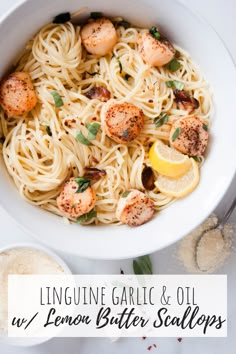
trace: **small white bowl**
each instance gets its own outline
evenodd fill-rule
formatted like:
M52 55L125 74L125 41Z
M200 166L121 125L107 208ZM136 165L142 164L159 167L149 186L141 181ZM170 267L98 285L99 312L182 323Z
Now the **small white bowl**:
M65 274L72 274L71 270L69 268L65 262L56 254L52 251L45 247L34 243L27 242L24 242L20 243L15 243L9 244L0 248L0 253L8 251L13 249L24 248L32 249L33 250L40 251L44 253L50 257L63 269ZM53 338L50 337L46 337L42 338L43 337L27 338L18 338L8 337L4 332L3 335L0 332L0 344L2 341L2 343L14 346L28 347L38 345L43 343Z

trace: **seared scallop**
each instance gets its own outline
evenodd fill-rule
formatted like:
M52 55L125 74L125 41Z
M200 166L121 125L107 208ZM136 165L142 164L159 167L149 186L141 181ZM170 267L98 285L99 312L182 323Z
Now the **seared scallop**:
M120 199L117 206L116 215L117 219L121 221L121 222L130 226L137 226L141 225L145 223L151 219L154 213L154 202L143 193L138 190L133 189L124 193Z
M91 186L88 186L83 192L78 192L78 184L75 178L70 178L65 184L63 189L57 199L57 203L58 207L64 214L73 218L76 218L87 213L93 209L95 205L96 201L96 197L95 192Z
M9 117L22 115L32 110L37 102L37 97L29 74L25 72L14 72L2 81L0 85L0 104L6 112L7 116Z
M207 146L209 134L208 133L208 129L207 125L202 122L198 117L192 116L188 116L177 120L173 123L172 128L170 134L170 142L173 147L177 150L181 152L190 156L202 156Z
M138 45L140 54L142 58L145 63L150 65L151 66L157 66L159 67L164 65L171 61L174 57L175 53L175 49L171 43L168 40L164 39L157 39L152 36L149 32L144 32L143 34L139 36L138 41Z
M84 46L89 53L101 56L105 55L111 52L118 39L116 31L114 26L111 21L105 18L100 18L90 22L83 26L81 32L81 36L82 42Z
M144 115L141 109L130 103L125 103L127 102L120 103L116 100L110 100L104 104L101 112L101 116L103 123L105 127L106 134L117 143L126 143L130 142L136 138L140 133L143 127L144 123Z

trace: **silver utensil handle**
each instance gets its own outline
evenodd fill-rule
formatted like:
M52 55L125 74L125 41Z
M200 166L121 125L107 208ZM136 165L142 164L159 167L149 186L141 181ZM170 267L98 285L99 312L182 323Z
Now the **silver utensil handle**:
M221 222L221 224L227 223L226 222L231 215L236 205L236 198L235 198L232 203L230 207L224 216Z

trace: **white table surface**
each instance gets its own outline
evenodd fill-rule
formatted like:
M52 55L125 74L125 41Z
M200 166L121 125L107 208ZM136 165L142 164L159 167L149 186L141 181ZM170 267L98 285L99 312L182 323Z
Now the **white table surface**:
M7 346L0 343L0 354L63 354L66 352L72 354L112 353L117 354L130 352L138 354L147 353L147 349L148 345L156 344L157 348L152 347L151 352L162 354L234 354L236 350L236 342L235 338L236 330L236 287L235 280L236 258L234 250L223 268L218 272L228 275L228 338L184 338L181 343L175 338L151 338L144 340L140 338L124 338L112 344L108 339L102 338L98 339L94 338L89 339L77 338L57 338L38 346L29 348L20 348ZM226 44L236 63L236 39L235 41L236 27L235 17L236 11L236 0L180 0L194 9L208 20L216 30ZM132 260L112 261L94 261L58 252L61 257L68 263L74 273L119 273L120 267L127 273L132 271ZM184 269L178 262L175 256L178 245L175 244L165 249L151 255L155 272L161 274L179 274L184 273ZM35 242L12 222L6 213L0 207L0 247L9 243L28 241ZM223 200L217 208L216 213L220 215L226 210L232 199L235 195L236 187L236 181L234 181ZM0 16L18 1L16 0L0 0ZM236 210L231 217L231 221L236 223Z

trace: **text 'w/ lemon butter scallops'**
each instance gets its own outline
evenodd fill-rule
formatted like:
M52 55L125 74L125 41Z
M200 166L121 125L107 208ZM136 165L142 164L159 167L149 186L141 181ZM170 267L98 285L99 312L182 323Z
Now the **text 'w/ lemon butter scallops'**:
M149 28L141 28L119 17L110 17L94 11L86 21L67 13L56 16L52 22L41 28L35 36L31 38L20 55L12 74L2 78L0 86L0 127L1 149L6 167L22 197L31 203L60 216L68 221L83 224L125 224L131 226L139 226L149 221L157 212L167 207L176 199L185 197L196 188L200 180L200 171L208 143L212 102L209 86L190 56L162 32L156 23Z

